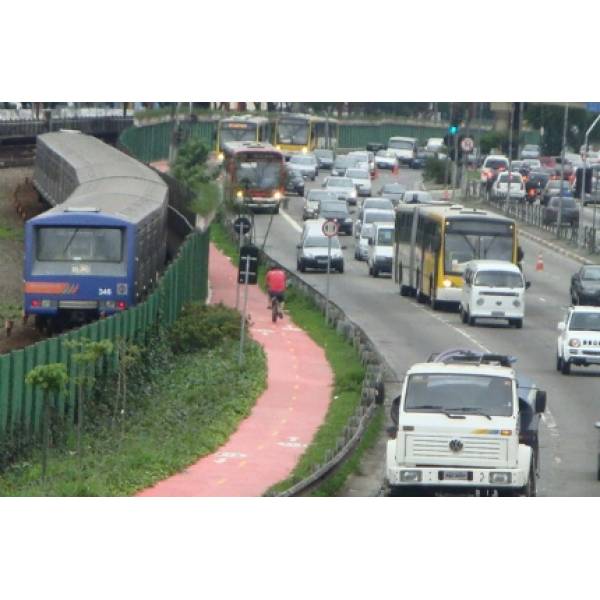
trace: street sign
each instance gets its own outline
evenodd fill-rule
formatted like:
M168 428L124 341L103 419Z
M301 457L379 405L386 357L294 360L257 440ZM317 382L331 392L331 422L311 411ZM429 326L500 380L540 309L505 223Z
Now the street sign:
M600 112L600 102L594 102L590 103L586 103L586 110L590 112Z
M238 274L238 283L243 284L247 283L254 286L257 282L257 277L259 261L259 248L251 244L249 244L241 247ZM247 282L246 279L246 268L248 269L247 276Z
M466 137L461 141L461 148L464 152L468 153L472 152L472 151L474 147L474 142L472 138Z
M241 216L236 218L233 224L234 230L240 235L245 235L249 233L251 229L251 221L247 217Z
M325 236L330 237L337 235L339 227L337 222L333 220L326 220L322 226L322 231Z

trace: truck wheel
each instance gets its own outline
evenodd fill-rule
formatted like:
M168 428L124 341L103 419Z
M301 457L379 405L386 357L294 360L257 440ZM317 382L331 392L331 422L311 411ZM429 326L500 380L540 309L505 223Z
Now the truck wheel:
M460 304L459 309L459 311L462 323L465 324L467 323L467 315L464 309L463 308L462 304Z
M514 319L513 322L515 328L520 329L523 327L523 319Z
M533 459L530 467L529 476L527 484L522 490L521 496L535 497L537 495L536 484L536 476L535 471L533 465Z
M376 266L373 266L372 272L372 276L375 278L377 278L379 274L379 272Z
M568 360L563 359L562 362L561 367L561 371L563 375L569 375L571 370L571 366Z
M471 313L467 313L467 321L469 326L474 326L475 324L475 317L473 317L469 314Z
M600 481L600 454L598 454L598 459L597 476L597 480Z

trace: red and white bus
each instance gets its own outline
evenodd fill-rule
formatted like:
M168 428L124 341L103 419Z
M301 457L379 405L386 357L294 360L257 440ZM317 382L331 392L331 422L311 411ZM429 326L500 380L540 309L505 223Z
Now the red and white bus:
M285 183L286 176L284 155L270 144L253 142L229 142L224 145L224 170L225 174L224 193L225 199L233 203L253 209L269 209L275 213L279 212L280 203L284 197Z

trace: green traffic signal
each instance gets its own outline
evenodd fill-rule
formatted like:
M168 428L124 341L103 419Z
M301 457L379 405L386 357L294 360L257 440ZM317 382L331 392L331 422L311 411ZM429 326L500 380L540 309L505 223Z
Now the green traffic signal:
M458 126L456 125L450 125L449 128L449 132L451 135L455 135L458 131Z

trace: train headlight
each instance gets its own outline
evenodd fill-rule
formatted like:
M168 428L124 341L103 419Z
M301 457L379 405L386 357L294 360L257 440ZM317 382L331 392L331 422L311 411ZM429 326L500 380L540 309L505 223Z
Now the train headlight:
M571 347L577 348L580 347L581 343L579 339L575 338L569 340L568 345Z
M236 194L236 196L238 199L242 199L243 197L243 192L240 190L238 190Z

